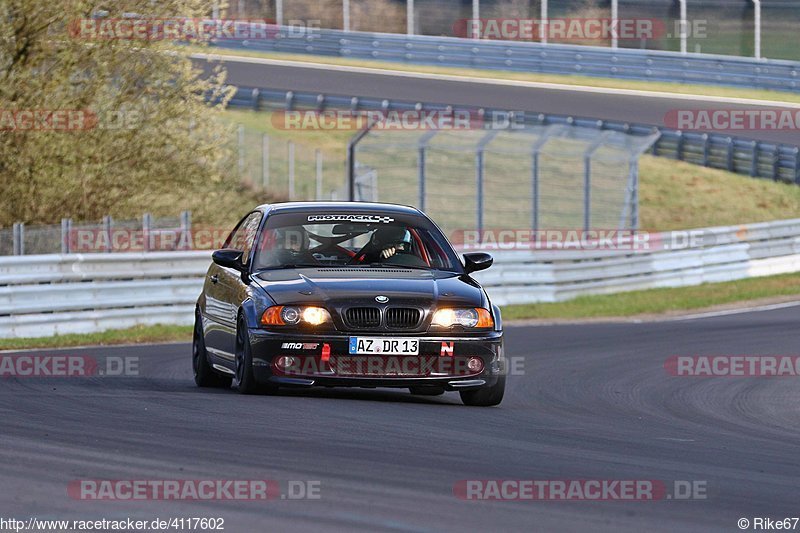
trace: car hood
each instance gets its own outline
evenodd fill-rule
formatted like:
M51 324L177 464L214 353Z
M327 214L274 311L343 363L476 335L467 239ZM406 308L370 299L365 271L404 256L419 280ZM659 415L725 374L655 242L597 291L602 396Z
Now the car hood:
M293 270L273 270L263 271L253 276L254 281L267 292L277 305L302 304L376 304L376 295L389 297L388 305L399 304L422 306L428 308L432 306L451 306L486 307L485 297L479 284L467 275L436 271L361 267L340 267L336 268L308 268Z

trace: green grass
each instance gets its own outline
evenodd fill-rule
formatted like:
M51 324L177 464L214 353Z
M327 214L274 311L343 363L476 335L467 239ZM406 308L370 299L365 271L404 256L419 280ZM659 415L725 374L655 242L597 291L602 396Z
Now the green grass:
M688 163L650 156L643 156L640 161L640 225L642 229L657 231L750 223L800 217L800 186L754 178L721 170L702 167Z
M140 344L144 343L190 341L192 333L192 326L158 325L152 326L138 326L126 329L108 330L100 333L59 335L50 337L6 339L0 339L0 350L11 350L41 348L55 348L96 345Z
M767 298L794 296L800 296L800 273L754 278L722 283L710 283L689 287L665 288L626 292L609 295L583 296L565 302L515 305L502 307L503 318L507 320L522 319L574 319L620 317L688 311Z
M800 103L800 94L787 92L708 85L642 81L574 75L545 74L469 68L444 67L372 60L284 53L272 53L244 50L229 50L218 48L206 48L196 47L196 52L222 56L226 55L251 57L348 66L373 68L409 72L438 74L464 77L523 81L646 91L656 91L680 94L701 95L762 100L781 102Z

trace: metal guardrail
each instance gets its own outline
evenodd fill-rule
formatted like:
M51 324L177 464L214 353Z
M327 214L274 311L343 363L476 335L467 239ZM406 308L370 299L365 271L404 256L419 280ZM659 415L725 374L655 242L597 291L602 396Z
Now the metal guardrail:
M523 122L528 125L563 124L617 131L637 135L650 135L656 130L662 134L650 151L653 155L680 160L699 165L726 170L758 178L763 178L790 183L800 184L800 147L759 141L713 133L684 132L663 127L590 118L540 113L524 113ZM328 108L359 110L445 110L453 108L447 104L428 103L301 92L271 90L265 88L239 87L229 104L234 107L247 108L259 111L268 110L307 108L322 110ZM505 112L509 110L485 109L484 113Z
M487 290L495 303L502 305L523 303L564 301L579 296L656 288L686 286L795 272L800 271L800 218L773 222L710 228L686 232L696 244L674 249L627 251L487 251L495 256L495 267L475 275ZM675 242L673 233L650 234L652 242Z
M130 327L141 324L191 324L195 302L201 290L205 273L210 263L210 251L194 252L169 252L11 256L0 258L0 338L51 336L57 334L86 333Z
M478 40L462 38L358 32L325 29L304 32L299 35L283 25L273 38L254 40L218 40L212 44L218 47L264 51L321 55L444 66L557 74L574 74L622 79L706 84L766 89L795 92L800 91L800 63L792 61L755 59L743 57L660 51L508 41Z
M13 256L0 258L0 337L32 337L71 333L83 333L143 324L191 324L194 303L202 287L204 275L210 262L210 253L205 251L70 255ZM560 301L581 295L609 293L648 288L689 285L800 271L800 219L704 229L691 232L696 241L684 248L635 251L573 251L487 250L495 256L495 266L477 275L496 304ZM651 234L652 242L670 242L671 234Z

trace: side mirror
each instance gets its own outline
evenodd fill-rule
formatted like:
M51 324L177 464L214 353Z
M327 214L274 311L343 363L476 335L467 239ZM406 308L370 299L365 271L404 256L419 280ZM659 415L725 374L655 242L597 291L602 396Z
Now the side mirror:
M475 253L468 253L463 255L465 270L467 274L486 269L490 267L493 263L493 258L491 255L486 253L477 252Z
M234 269L243 272L244 266L241 261L242 253L241 251L230 249L220 249L222 250L217 250L212 253L212 259L214 263L220 266Z

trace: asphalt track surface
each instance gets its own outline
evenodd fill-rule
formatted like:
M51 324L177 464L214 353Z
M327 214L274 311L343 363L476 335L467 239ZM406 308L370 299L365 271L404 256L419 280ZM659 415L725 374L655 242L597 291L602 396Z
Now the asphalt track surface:
M754 109L752 104L710 102L701 99L693 100L682 98L659 98L648 96L582 92L565 88L560 89L508 86L484 83L477 79L470 83L387 75L374 73L363 73L268 64L257 64L226 59L224 63L228 73L227 81L233 85L340 95L379 98L417 102L439 103L460 106L485 107L528 112L539 112L664 126L666 114L673 110ZM725 134L763 141L797 145L800 139L796 130L751 131L721 132ZM207 64L206 60L195 60L202 64Z
M472 408L461 405L456 394L418 398L402 391L349 389L293 391L274 396L242 396L233 391L195 389L190 372L190 346L183 344L35 352L139 358L139 377L45 378L0 378L0 517L77 519L130 517L144 519L190 516L224 517L227 532L327 530L446 531L466 530L585 531L737 531L738 518L799 516L800 512L800 402L798 378L673 377L664 370L664 360L673 355L730 354L797 355L798 306L712 318L654 323L507 327L507 354L524 359L523 370L510 377L505 401L498 408ZM453 485L461 479L613 479L690 480L707 482L707 499L688 501L464 501L453 496ZM89 479L270 479L280 481L283 491L288 481L320 481L320 499L291 501L78 501L66 494L70 480Z

